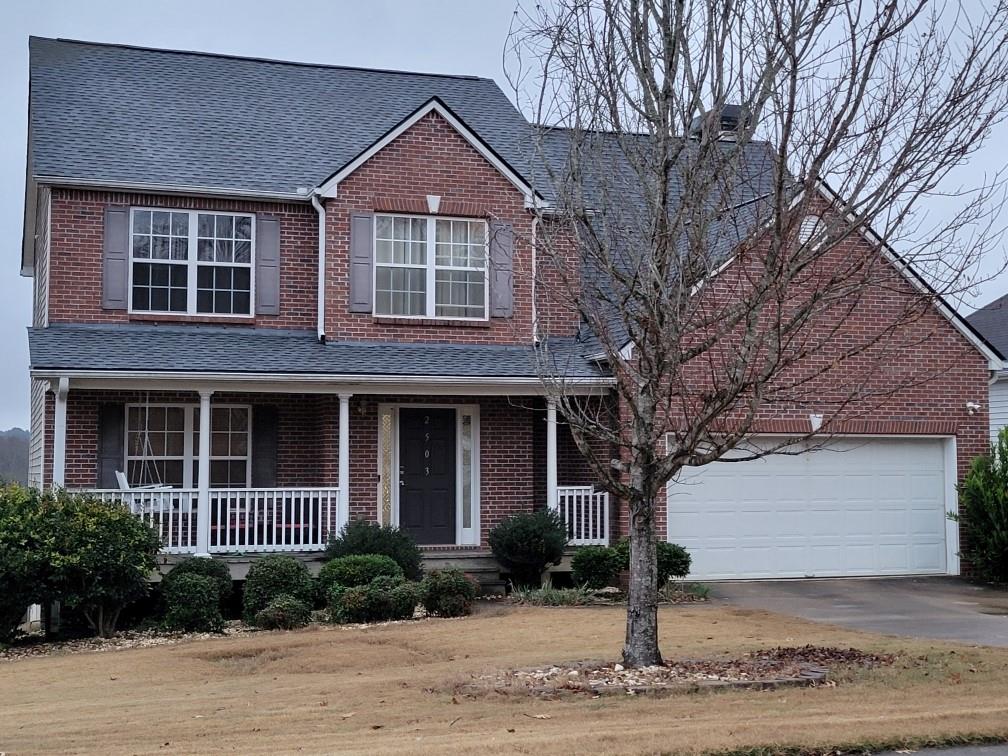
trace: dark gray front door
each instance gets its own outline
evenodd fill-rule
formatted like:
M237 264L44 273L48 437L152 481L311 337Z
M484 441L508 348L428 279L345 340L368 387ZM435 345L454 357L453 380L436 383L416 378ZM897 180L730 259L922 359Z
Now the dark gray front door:
M417 543L423 545L455 543L456 486L455 455L456 414L454 409L429 409L399 408L399 457L400 463L399 526L413 536Z

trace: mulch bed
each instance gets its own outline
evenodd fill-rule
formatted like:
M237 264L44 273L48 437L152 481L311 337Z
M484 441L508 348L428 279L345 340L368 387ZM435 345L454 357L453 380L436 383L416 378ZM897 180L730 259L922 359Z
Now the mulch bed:
M891 665L895 660L895 656L865 653L855 648L806 647L782 647L751 652L735 659L712 658L669 661L662 665L629 670L618 663L585 662L544 668L502 671L478 675L456 686L456 692L465 694L514 693L553 698L565 694L615 695L665 694L724 688L747 688L766 689L789 686L836 685L828 677L829 667L856 666L867 668Z
M194 640L217 639L224 637L234 637L246 635L259 631L239 621L231 621L226 624L223 634L209 633L189 633L169 632L158 630L133 630L121 631L111 638L90 637L75 639L47 641L40 636L31 635L23 637L10 646L0 648L0 662L60 654L68 654L84 652L103 652L168 645Z

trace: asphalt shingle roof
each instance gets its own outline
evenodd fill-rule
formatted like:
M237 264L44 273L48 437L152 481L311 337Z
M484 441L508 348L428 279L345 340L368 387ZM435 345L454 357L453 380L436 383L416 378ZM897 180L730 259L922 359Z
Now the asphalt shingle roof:
M1002 355L1008 355L1008 294L997 299L966 317L967 322L991 345Z
M551 342L548 354L530 347L499 345L472 345L384 342L318 342L314 332L224 327L96 324L86 325L55 324L45 328L28 328L31 369L36 370L88 370L256 374L373 375L492 378L536 378L540 359L552 359L551 371L572 378L597 378L606 376L590 358L591 348L572 339Z
M165 185L295 195L298 188L318 185L431 99L437 96L518 173L525 176L530 166L527 122L492 79L359 69L32 37L30 41L30 174L122 184Z

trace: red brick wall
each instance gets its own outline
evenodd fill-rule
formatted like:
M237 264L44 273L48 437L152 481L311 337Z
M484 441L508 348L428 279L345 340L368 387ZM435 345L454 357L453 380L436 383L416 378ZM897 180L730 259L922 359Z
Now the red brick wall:
M532 215L524 209L524 196L498 172L441 117L431 113L365 163L338 186L338 197L327 201L327 250L326 332L329 339L351 339L478 343L531 343L532 318ZM426 195L441 196L440 213L501 220L512 224L515 234L514 263L514 315L509 318L492 318L486 323L422 321L397 322L348 311L349 222L352 211L380 210L427 214Z
M822 263L825 270L838 270L859 257L875 256L871 278L878 283L862 289L852 313L839 305L817 320L814 329L837 328L824 347L786 375L791 378L822 368L826 371L799 390L761 403L752 433L809 433L809 413L821 413L835 420L831 432L885 435L956 435L959 479L966 473L972 458L988 450L988 373L986 359L933 307L922 308L917 315L901 321L891 334L886 332L916 296L909 284L862 239L851 239ZM734 263L712 289L715 297L731 296L746 280L742 266L755 264L752 259ZM835 363L845 348L868 343L881 334L880 344L861 356ZM657 511L658 533L665 535L666 513L663 491ZM709 385L704 366L698 366L692 382L698 391ZM973 416L966 413L965 401L977 401L983 408ZM844 405L857 385L862 398ZM626 508L623 502L619 518L625 529ZM624 422L629 417L622 407ZM670 426L679 422L672 416Z
M129 315L126 310L104 310L101 305L101 286L104 209L111 204L122 205L243 212L274 215L281 220L280 316L257 315L252 319L227 318L227 322L246 322L259 327L315 330L317 323L317 214L309 204L260 202L136 194L118 192L54 189L52 193L49 316L50 322L127 322L131 320L183 320L191 322L223 322L220 318L136 315Z

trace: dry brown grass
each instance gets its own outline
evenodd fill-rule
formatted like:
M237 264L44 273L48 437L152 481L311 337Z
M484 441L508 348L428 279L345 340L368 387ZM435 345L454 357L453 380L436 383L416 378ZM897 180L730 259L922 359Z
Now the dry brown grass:
M561 700L453 696L452 686L470 672L617 656L623 631L623 612L618 608L487 608L474 617L358 629L322 628L133 650L29 659L0 664L0 752L177 753L331 753L623 753L690 752L769 745L827 746L855 742L943 739L959 735L1008 736L1008 650L915 642L848 631L761 612L715 606L682 606L662 609L662 647L667 656L697 657L781 645L853 645L868 651L903 653L903 661L890 668L852 674L836 688L741 691L659 698L569 698Z

